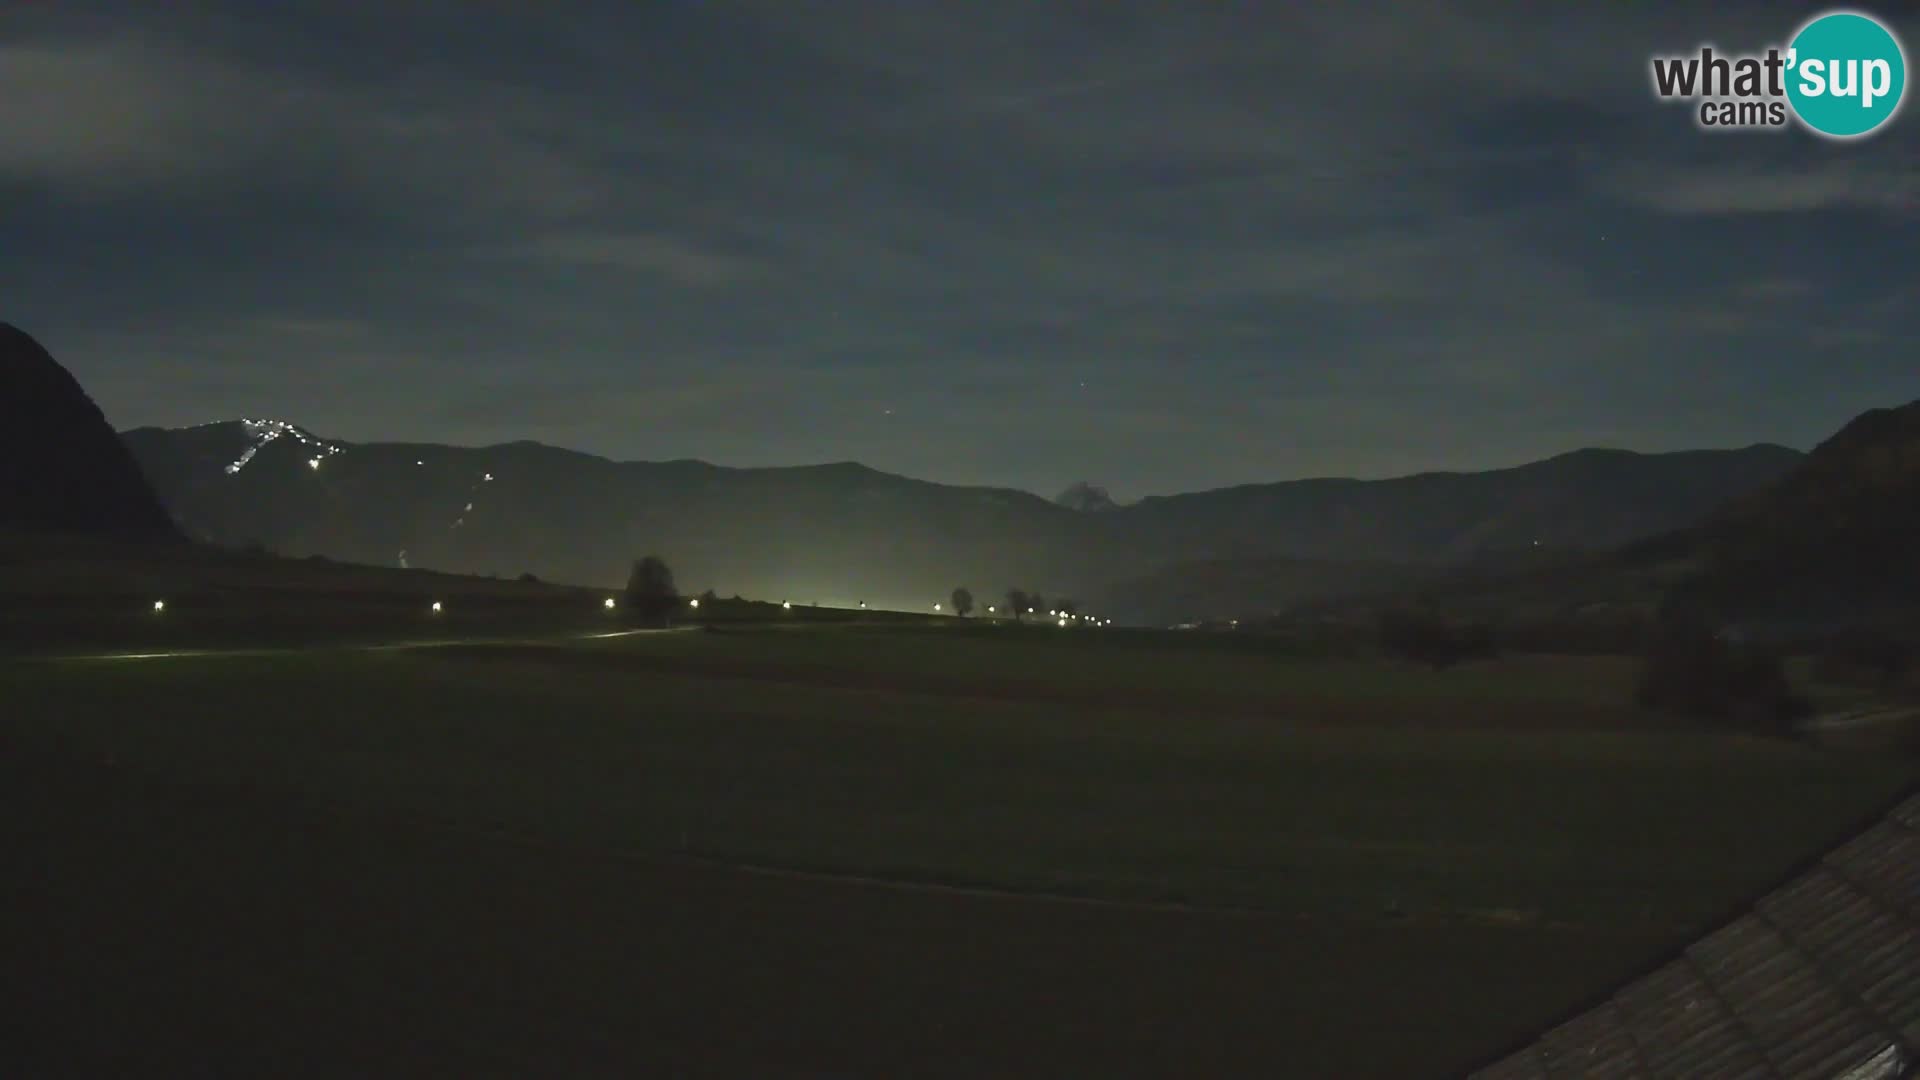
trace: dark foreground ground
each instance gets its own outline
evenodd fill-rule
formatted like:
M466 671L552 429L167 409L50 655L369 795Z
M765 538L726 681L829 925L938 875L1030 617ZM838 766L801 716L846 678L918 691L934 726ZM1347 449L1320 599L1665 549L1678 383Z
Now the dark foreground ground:
M1519 952L1499 929L1463 927L1443 936L1390 926L1312 926L1288 917L1147 910L909 891L764 876L548 849L250 795L133 781L116 768L6 741L0 752L0 834L9 867L0 961L13 991L0 1030L8 1076L179 1075L904 1075L1421 1076L1464 1065L1524 1017L1488 1016L1476 983L1527 980L1549 1002L1580 992L1601 960L1594 939L1531 935Z

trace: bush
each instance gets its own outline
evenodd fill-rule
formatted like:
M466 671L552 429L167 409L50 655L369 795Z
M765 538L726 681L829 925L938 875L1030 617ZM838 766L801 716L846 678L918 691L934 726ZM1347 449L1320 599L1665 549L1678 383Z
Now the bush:
M540 583L540 578L531 572L524 572L518 576L518 581L524 583Z
M1767 734L1785 734L1811 712L1811 703L1792 688L1781 653L1762 647L1733 645L1706 623L1690 620L1676 620L1659 627L1649 648L1635 695L1641 708L1672 713L1733 728Z

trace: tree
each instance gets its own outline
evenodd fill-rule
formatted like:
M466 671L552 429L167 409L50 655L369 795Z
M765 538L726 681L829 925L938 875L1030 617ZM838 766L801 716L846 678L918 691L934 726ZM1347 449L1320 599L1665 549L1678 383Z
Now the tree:
M1029 593L1027 607L1033 614L1039 614L1050 609L1043 595L1037 592Z
M1790 734L1796 722L1811 713L1811 704L1792 687L1780 653L1763 647L1733 645L1705 619L1682 614L1669 615L1654 631L1636 691L1636 700L1642 708L1679 714L1691 718L1767 734Z
M626 590L626 605L629 610L649 621L666 622L678 606L680 600L671 571L662 559L654 555L648 555L633 564Z
M958 616L964 618L971 614L974 608L974 598L970 590L965 585L954 589L950 597L953 609Z
M1022 621L1029 608L1033 606L1032 599L1023 589L1009 589L1006 595L1006 602L1008 609L1016 621Z

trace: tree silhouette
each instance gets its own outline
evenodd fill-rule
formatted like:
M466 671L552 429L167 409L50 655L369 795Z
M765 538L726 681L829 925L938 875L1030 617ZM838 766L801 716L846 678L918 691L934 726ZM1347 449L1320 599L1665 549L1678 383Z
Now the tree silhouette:
M974 598L970 590L965 585L954 589L950 597L953 608L957 615L963 618L969 616L974 609Z
M662 559L654 555L647 555L633 564L626 590L626 607L641 618L658 622L666 622L680 602L671 571Z
M1020 622L1033 604L1033 599L1022 589L1009 589L1006 595L1006 603L1015 620Z
M1755 646L1735 646L1708 621L1690 613L1669 614L1654 630L1635 694L1640 707L1729 725L1761 734L1790 735L1797 722L1812 712L1812 704L1795 689L1787 675L1783 657L1776 650Z

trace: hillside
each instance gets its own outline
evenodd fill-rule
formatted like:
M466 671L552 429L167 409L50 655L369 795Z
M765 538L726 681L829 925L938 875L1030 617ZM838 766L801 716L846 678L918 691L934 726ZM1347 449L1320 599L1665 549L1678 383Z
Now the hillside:
M1152 497L1113 513L1113 518L1157 550L1180 550L1187 559L1294 558L1426 563L1459 563L1488 552L1529 548L1601 550L1691 523L1710 508L1775 480L1802 461L1801 453L1781 446L1758 445L1738 450L1645 454L1609 449L1580 450L1514 468L1472 473L1429 473L1387 480L1317 479L1237 487L1170 497Z
M1596 622L1648 616L1663 605L1676 604L1788 637L1853 624L1912 625L1920 604L1920 401L1898 408L1871 411L1855 419L1776 480L1717 505L1692 524L1646 536L1604 552L1558 551L1531 566L1517 561L1504 568L1487 560L1392 598L1434 604L1458 615L1510 622L1533 620ZM1355 591L1311 608L1354 617L1373 609L1377 598Z
M101 411L76 380L39 342L10 324L0 323L0 529L119 537L129 539L176 539L173 522Z
M737 470L694 461L620 462L528 442L480 448L401 443L344 444L277 421L249 420L178 429L139 429L122 436L184 526L209 542L375 563L512 575L528 570L548 580L615 585L634 556L653 551L666 557L686 587L809 603L921 608L961 583L988 597L1016 585L1058 596L1117 598L1137 579L1180 574L1175 564L1265 561L1264 570L1202 575L1207 590L1127 605L1142 622L1186 618L1200 609L1268 610L1297 598L1312 573L1274 572L1274 561L1446 565L1530 547L1589 548L1681 526L1719 502L1774 480L1801 456L1781 447L1655 455L1588 450L1514 469L1379 481L1307 480L1165 497L1096 512L1068 508L1023 491L937 485L848 464Z
M1802 464L1771 485L1727 504L1685 535L1703 569L1691 592L1723 609L1748 615L1790 613L1806 617L1841 618L1850 614L1913 609L1920 604L1920 400L1901 407L1866 412L1814 449Z

